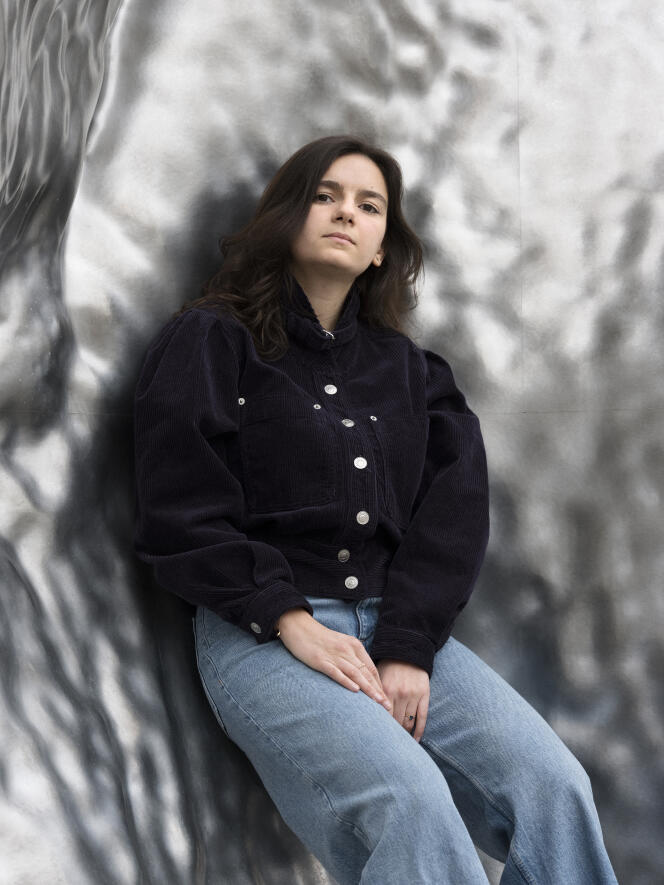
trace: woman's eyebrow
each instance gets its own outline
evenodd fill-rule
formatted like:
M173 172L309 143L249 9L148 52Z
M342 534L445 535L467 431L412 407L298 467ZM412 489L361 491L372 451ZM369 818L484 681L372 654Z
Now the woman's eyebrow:
M381 202L387 207L387 199L379 193L368 189L364 189L357 192L360 197L366 197L375 199ZM342 192L343 188L339 182L332 180L321 180L318 187L326 187L337 192Z

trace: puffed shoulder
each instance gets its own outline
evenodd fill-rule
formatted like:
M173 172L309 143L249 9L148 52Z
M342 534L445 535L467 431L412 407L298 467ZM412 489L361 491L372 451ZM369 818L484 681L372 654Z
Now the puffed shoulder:
M156 384L164 385L174 391L186 382L196 384L201 375L219 365L228 367L237 365L236 345L234 339L233 322L205 309L191 308L169 320L148 346L135 392L135 398L140 399Z
M461 391L457 387L452 370L448 362L436 352L423 348L419 348L425 362L426 374L427 401L430 408L444 408L448 410L464 413L468 411L465 398Z

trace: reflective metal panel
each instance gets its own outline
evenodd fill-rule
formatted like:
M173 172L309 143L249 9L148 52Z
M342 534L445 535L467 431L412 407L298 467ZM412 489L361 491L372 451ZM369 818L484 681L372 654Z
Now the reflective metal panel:
M0 832L3 879L14 885L41 883L324 883L330 880L284 825L246 759L217 728L195 674L188 608L155 588L132 556L131 394L147 340L215 267L218 238L244 222L271 173L296 147L324 133L354 130L376 138L401 159L406 179L408 216L428 246L427 275L417 315L419 343L445 353L482 421L489 452L493 494L493 536L480 585L456 632L513 683L551 722L591 773L606 840L621 883L655 885L662 871L662 575L663 398L662 126L664 19L655 3L570 4L473 2L285 2L1 0L0 405L2 448L0 471L1 592Z

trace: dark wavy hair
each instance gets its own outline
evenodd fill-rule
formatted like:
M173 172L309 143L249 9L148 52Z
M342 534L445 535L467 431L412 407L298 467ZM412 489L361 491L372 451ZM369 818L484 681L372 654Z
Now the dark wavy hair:
M323 137L303 146L282 165L265 189L251 221L239 232L221 239L222 266L203 286L203 296L185 307L202 306L223 307L249 328L261 357L275 360L289 348L281 308L281 293L292 294L292 279L289 270L291 244L304 224L321 180L329 167L339 157L350 154L361 154L373 161L383 174L387 186L388 202L383 260L380 266L371 265L354 281L360 296L359 317L373 326L393 329L405 333L405 317L417 304L415 284L422 269L423 252L421 243L404 218L401 205L403 193L402 174L398 163L391 155L360 138L348 135Z

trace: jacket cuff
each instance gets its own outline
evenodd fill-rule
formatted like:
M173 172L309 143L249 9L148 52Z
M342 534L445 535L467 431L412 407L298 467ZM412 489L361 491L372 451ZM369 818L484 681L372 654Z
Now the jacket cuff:
M275 638L274 622L285 612L300 606L313 615L313 609L305 597L290 585L284 582L279 582L258 593L247 606L239 622L239 626L251 633L260 644Z
M375 663L382 659L394 659L411 663L425 670L431 678L434 656L437 649L432 642L426 635L402 628L389 626L384 626L379 624L376 630L370 651L370 655Z

